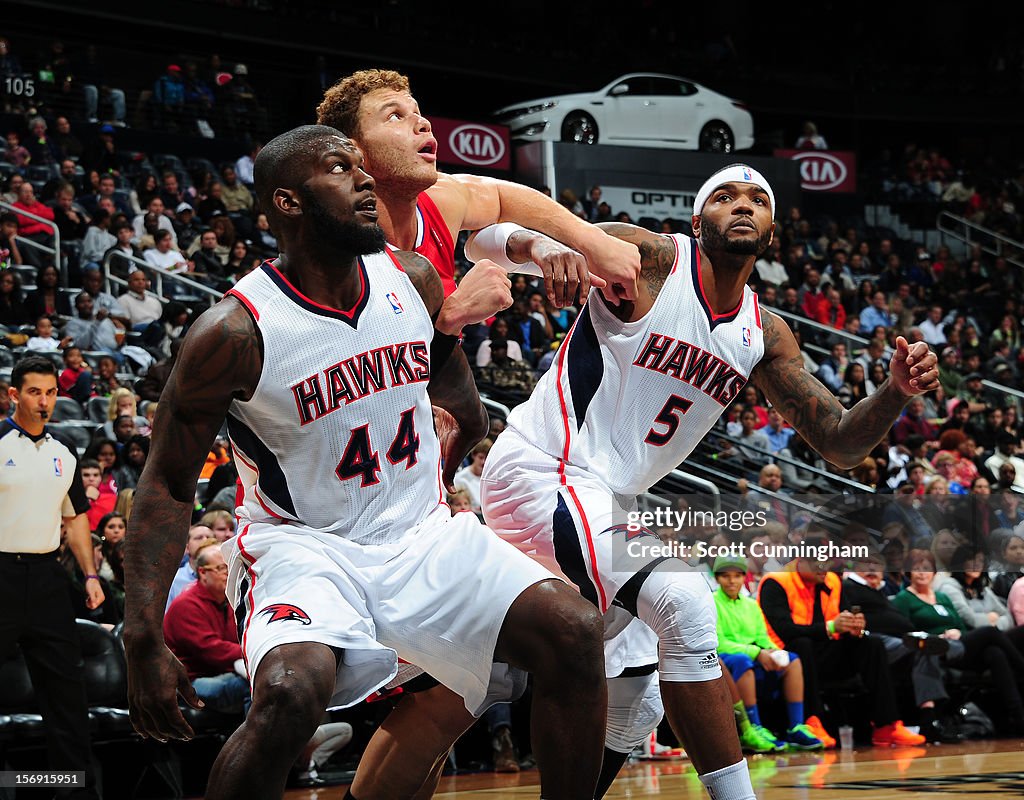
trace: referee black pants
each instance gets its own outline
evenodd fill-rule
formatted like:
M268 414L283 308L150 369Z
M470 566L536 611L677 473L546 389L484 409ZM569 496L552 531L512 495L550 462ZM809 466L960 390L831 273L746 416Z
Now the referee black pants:
M44 722L49 769L63 771L85 771L86 787L57 794L62 797L92 798L97 796L94 786L95 778L90 763L90 740L87 703L81 651L69 589L68 577L55 556L0 554L0 659L9 659L16 645L20 645L31 679L38 706Z

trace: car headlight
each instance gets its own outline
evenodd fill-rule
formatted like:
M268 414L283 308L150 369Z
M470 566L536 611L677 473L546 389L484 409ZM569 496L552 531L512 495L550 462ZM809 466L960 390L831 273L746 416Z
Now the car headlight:
M539 104L511 109L498 115L498 119L512 119L517 117L535 114L548 110L557 106L557 102L553 101L548 101Z
M546 130L548 126L548 122L545 121L539 122L520 128L510 130L510 136L514 138L537 135Z

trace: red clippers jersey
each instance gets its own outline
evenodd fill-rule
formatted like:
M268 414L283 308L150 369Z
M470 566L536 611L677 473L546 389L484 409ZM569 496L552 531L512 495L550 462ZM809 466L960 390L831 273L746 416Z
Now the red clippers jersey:
M414 251L429 260L442 280L445 298L457 288L454 278L454 243L449 229L435 203L424 191L419 196L417 203L418 231Z

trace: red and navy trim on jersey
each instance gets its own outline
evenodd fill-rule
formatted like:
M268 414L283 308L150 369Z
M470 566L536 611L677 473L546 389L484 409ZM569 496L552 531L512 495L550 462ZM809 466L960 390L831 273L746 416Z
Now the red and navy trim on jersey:
M417 207L421 217L420 239L416 243L415 251L429 260L442 280L445 298L457 288L454 278L455 264L455 248L451 233L443 217L433 200L424 192L417 198Z
M233 446L250 460L258 473L257 487L262 489L267 498L294 519L298 518L285 474L277 457L248 426L232 414L227 414L228 433Z
M587 303L582 310L575 333L568 343L567 362L567 374L576 421L577 431L581 430L589 406L599 387L604 375L604 365L600 346L590 312L591 304Z
M317 315L346 322L354 328L358 327L359 316L367 304L369 296L369 281L366 269L361 257L358 262L361 291L360 295L353 307L348 311L329 307L317 303L309 298L292 285L280 270L270 262L265 262L260 266L264 273L270 278L283 294L305 310Z
M737 317L743 306L743 296L742 294L735 308L728 312L721 314L717 314L713 311L704 291L701 272L701 258L699 248L695 240L691 248L691 274L697 298L707 318L711 330L715 329L719 324L724 324L732 321Z

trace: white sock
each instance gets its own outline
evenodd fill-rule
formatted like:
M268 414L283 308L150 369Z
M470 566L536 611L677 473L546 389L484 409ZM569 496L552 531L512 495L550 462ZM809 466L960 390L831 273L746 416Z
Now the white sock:
M730 766L698 776L706 788L712 800L756 800L750 779L747 761L744 759L739 762Z

